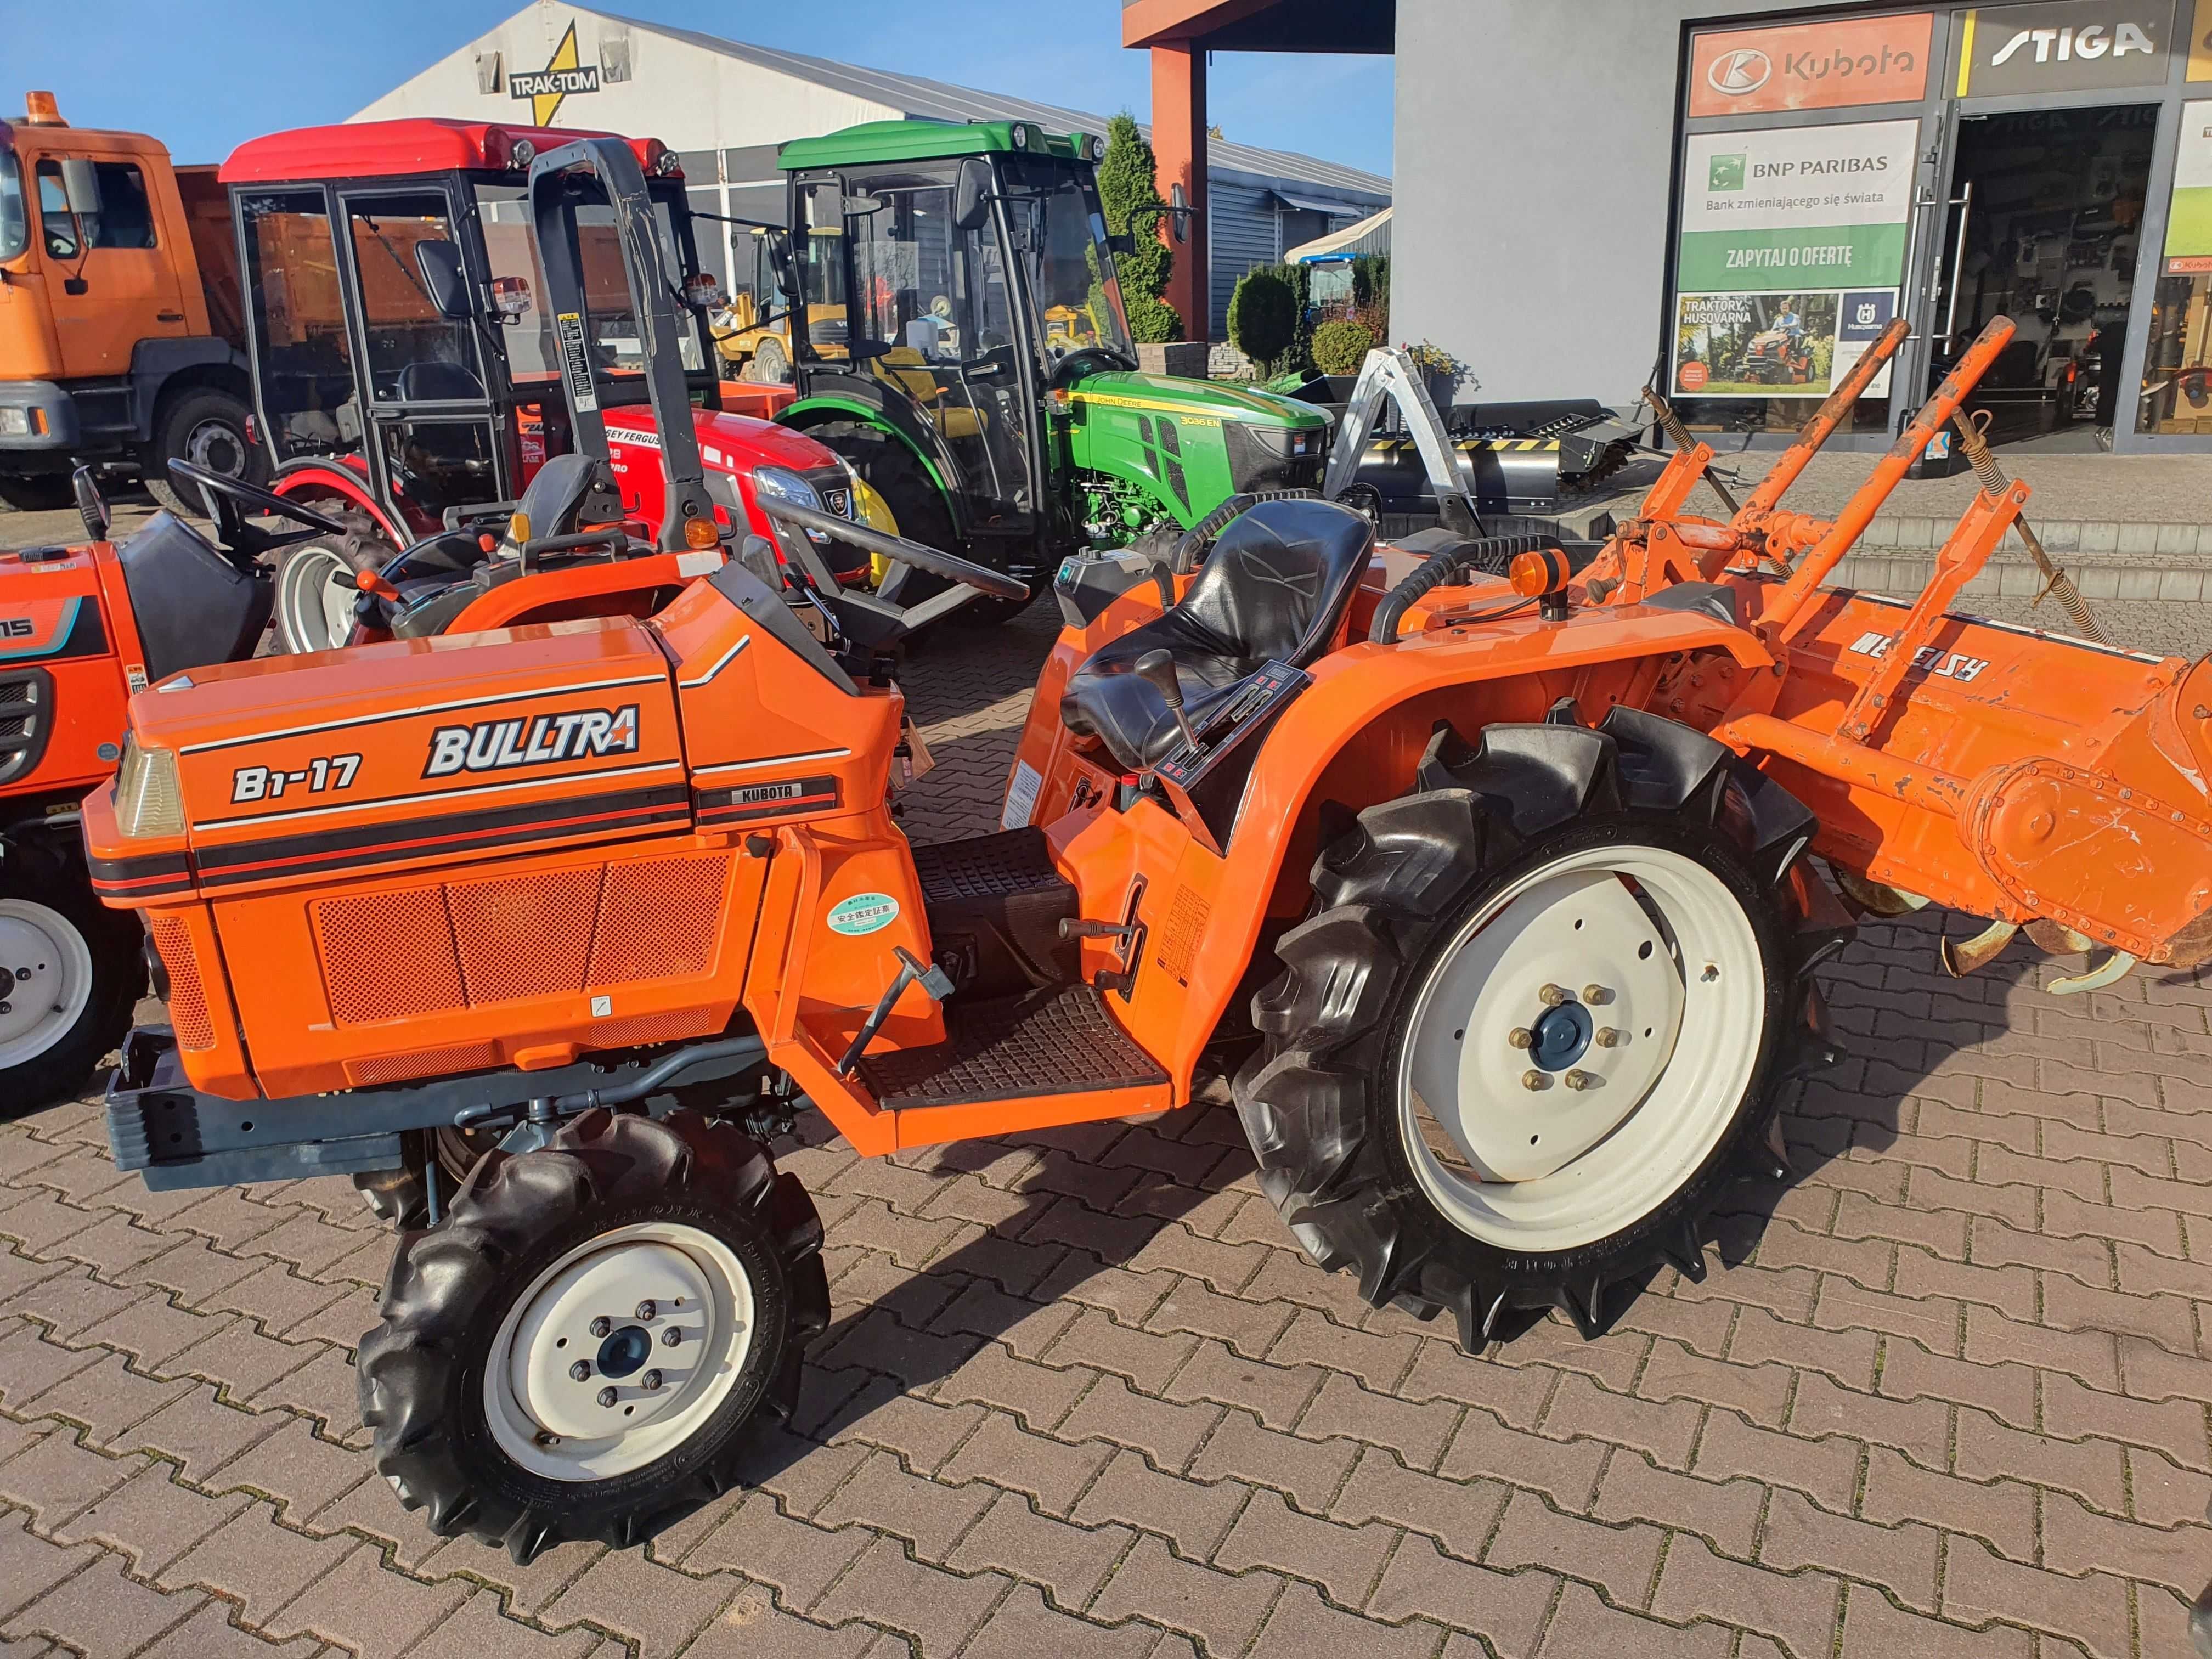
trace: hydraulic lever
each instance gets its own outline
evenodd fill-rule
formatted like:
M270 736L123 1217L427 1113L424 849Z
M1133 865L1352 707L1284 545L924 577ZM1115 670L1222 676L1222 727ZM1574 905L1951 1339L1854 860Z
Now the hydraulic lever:
M1132 665L1132 672L1159 692L1174 717L1185 745L1194 751L1199 746L1199 738L1185 711L1183 696L1171 654L1166 649L1156 649L1139 657Z

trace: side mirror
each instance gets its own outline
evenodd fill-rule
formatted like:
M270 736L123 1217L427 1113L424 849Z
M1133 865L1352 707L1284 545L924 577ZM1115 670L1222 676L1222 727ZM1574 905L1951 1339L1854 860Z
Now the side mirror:
M988 219L994 183L989 164L972 155L960 163L954 194L953 217L955 228L963 233L979 229Z
M422 241L416 246L416 262L428 295L439 314L448 320L465 320L473 314L459 249L450 241L437 240Z
M768 232L768 256L778 285L794 306L801 302L801 283L790 235L784 230Z
M82 157L64 157L61 161L64 191L67 205L71 213L81 217L98 216L101 211L101 200L96 169L92 161Z
M1195 211L1190 207L1185 188L1180 182L1170 184L1169 204L1166 210L1172 240L1178 244L1189 240L1191 222Z

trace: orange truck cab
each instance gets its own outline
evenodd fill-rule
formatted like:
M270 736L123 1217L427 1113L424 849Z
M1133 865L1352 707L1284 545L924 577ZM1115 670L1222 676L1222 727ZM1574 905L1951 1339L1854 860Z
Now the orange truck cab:
M70 127L49 93L31 92L22 118L0 122L0 500L30 511L67 505L71 468L80 461L140 468L160 490L172 456L229 475L252 476L247 376L237 271L226 203L212 167L175 167L162 144L142 134Z

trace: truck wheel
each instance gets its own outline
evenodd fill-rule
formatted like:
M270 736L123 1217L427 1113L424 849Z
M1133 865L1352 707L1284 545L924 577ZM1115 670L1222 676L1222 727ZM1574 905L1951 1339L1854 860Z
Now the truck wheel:
M1814 833L1812 815L1786 791L1699 732L1640 711L1616 707L1598 731L1571 725L1492 726L1472 750L1445 727L1422 761L1419 792L1370 808L1316 860L1311 915L1278 944L1285 971L1253 1005L1263 1045L1234 1088L1266 1194L1323 1267L1353 1267L1370 1303L1455 1315L1463 1346L1479 1351L1507 1310L1559 1307L1588 1338L1605 1328L1607 1290L1667 1262L1702 1278L1701 1226L1727 1182L1747 1164L1771 1177L1784 1170L1765 1141L1778 1081L1830 1053L1819 1036L1811 969L1848 931L1809 929L1794 862Z
M168 400L157 418L156 430L143 467L143 483L160 505L177 514L196 515L204 510L196 501L188 501L176 490L166 468L170 459L180 459L221 475L258 483L266 481L265 458L246 435L250 410L242 399L214 387L191 388Z
M427 1509L432 1531L504 1544L519 1565L566 1540L595 1540L624 1548L730 1486L763 1414L784 1419L795 1407L804 1342L829 1321L819 1216L795 1176L776 1174L766 1149L735 1128L685 1111L660 1122L596 1109L566 1126L546 1149L518 1156L494 1152L476 1166L438 1228L403 1237L381 1295L382 1322L358 1346L358 1388L377 1465L409 1509Z
M142 929L134 915L106 908L93 896L82 862L69 852L16 842L0 848L0 1102L26 1111L76 1091L121 1040L147 982Z
M70 505L74 497L70 478L64 475L0 475L0 501L16 510L27 513L59 510Z
M368 515L359 509L324 502L317 504L349 526L351 533L341 539L321 536L283 549L280 554L273 610L277 652L286 654L341 648L348 643L355 626L359 591L351 585L355 573L362 568L380 568L397 554Z

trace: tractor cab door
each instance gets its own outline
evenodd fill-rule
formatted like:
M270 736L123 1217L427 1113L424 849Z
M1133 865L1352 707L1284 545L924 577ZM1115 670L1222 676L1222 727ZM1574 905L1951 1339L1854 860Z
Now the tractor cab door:
M377 489L419 536L435 532L447 509L510 498L513 491L473 313L477 279L466 266L453 202L441 185L341 191L339 240L361 328L358 377L368 422L368 459Z
M972 535L1035 535L1042 497L1036 364L1025 338L1020 290L1000 211L973 229L959 229L953 216L957 163L933 161L875 169L802 185L805 221L811 228L842 211L849 356L854 368L933 428L956 468Z

